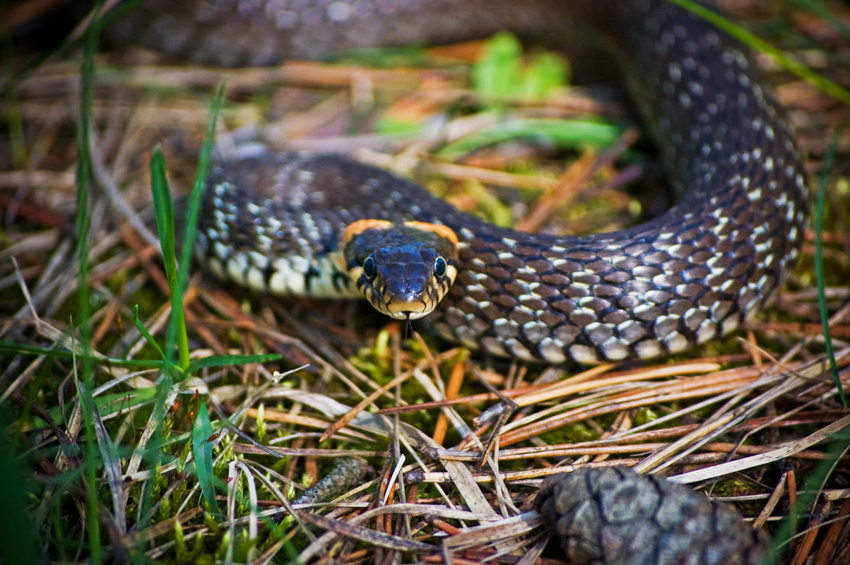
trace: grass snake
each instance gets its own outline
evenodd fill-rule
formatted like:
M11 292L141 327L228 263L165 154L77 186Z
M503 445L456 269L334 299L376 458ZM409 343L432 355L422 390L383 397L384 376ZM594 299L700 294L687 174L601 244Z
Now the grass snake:
M227 0L180 3L152 0L117 23L112 32L175 54L218 65L271 64L290 58L317 58L359 47L455 41L507 28L541 43L560 46L571 33L582 34L583 26L568 28L568 13L582 13L608 41L636 100L657 138L671 183L682 197L668 212L634 228L596 235L559 237L502 229L458 210L408 181L341 156L267 152L217 163L211 173L196 252L215 273L256 289L330 296L358 291L330 253L339 249L341 235L350 223L365 220L436 223L449 227L457 237L456 279L428 321L445 338L501 356L557 363L571 360L588 364L677 353L732 331L759 309L785 279L802 243L808 210L804 170L792 129L746 49L710 24L663 0L608 2L421 0ZM687 489L665 494L666 486L622 472L588 470L573 481L589 492L573 499L568 480L547 482L540 505L571 559L584 563L606 563L619 556L627 562L759 563L765 547L761 537L717 525L731 520L722 510L694 512L705 523L680 537L669 528L691 528L681 513L664 527L667 495L680 498L677 509L702 505ZM603 499L618 486L630 491L629 507L649 509L633 521L660 527L661 535L640 548L628 545L643 534L596 534L607 526L617 530L621 514L599 515L583 524L572 500L584 508L611 509ZM600 498L597 506L583 501Z
M621 231L583 236L556 237L501 228L459 211L409 181L336 155L269 154L227 161L214 167L197 252L219 274L261 290L329 296L357 292L328 254L339 247L339 235L350 222L369 218L443 223L456 232L459 242L457 280L428 321L444 338L500 356L557 363L570 359L587 364L677 353L731 331L761 307L784 278L800 247L808 210L803 168L792 130L746 50L714 26L662 0L618 2L474 2L454 0L236 1L169 3L157 0L143 4L113 30L174 53L222 65L273 63L291 57L319 57L357 47L457 40L506 27L549 44L563 44L569 12L584 12L614 46L633 93L658 138L672 184L682 196L678 204L649 222Z
M132 16L151 23L137 30L138 40L175 53L218 64L266 64L292 57L316 57L368 45L453 40L507 27L554 45L563 43L565 10L585 12L614 46L634 96L656 134L672 184L682 196L677 205L647 223L613 233L559 237L502 229L451 207L413 183L338 155L268 154L224 161L213 169L197 252L218 274L259 289L324 296L357 292L328 254L339 246L339 235L350 222L369 218L442 223L456 232L459 243L457 279L428 321L444 338L500 356L559 363L569 359L587 364L677 353L731 331L760 308L782 282L801 245L808 209L803 167L791 128L747 51L717 28L673 5L657 0L604 3L408 0L297 1L293 0L194 2L169 6L156 0ZM185 18L193 18L201 25L185 26Z

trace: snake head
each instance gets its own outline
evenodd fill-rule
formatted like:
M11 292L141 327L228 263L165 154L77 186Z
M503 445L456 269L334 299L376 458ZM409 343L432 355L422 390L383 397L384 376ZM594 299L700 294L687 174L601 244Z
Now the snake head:
M454 232L445 226L418 222L408 222L398 224L382 220L360 220L349 225L343 234L341 244L345 269L360 291L378 311L396 319L417 319L429 314L446 294L456 277L458 257L457 238Z

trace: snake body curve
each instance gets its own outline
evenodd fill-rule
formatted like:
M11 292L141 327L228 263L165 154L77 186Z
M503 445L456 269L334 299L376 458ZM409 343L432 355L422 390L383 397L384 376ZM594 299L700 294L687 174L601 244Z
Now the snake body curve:
M801 160L791 128L744 48L710 24L662 0L637 0L597 6L596 15L625 58L635 96L656 130L671 180L683 198L662 216L628 230L577 237L555 237L503 229L461 212L408 181L339 156L284 153L226 161L213 169L197 254L218 274L259 289L326 294L351 291L323 257L336 246L337 235L349 222L365 218L438 222L451 227L459 237L459 272L456 282L429 321L443 337L497 355L556 363L570 359L585 364L673 354L736 329L742 320L759 309L783 280L799 249L807 217L807 194ZM537 26L557 43L557 27L566 2L458 2L450 0L240 1L206 5L204 39L173 28L163 48L226 64L272 62L288 56L314 56L373 43L457 39L459 33L477 34L508 25L521 33ZM225 36L215 24L229 9L230 33ZM457 31L464 21L471 30Z

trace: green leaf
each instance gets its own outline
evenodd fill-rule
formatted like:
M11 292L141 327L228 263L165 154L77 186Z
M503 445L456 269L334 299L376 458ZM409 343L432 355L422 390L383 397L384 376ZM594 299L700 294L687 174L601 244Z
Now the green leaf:
M546 98L553 89L567 84L568 76L568 66L564 58L554 53L544 52L532 56L528 65L524 63L521 44L516 37L509 33L503 32L495 35L486 42L482 55L472 68L473 85L475 92L485 99L507 99L520 97L529 100L538 100Z
M495 35L486 42L482 56L472 69L474 89L481 96L487 98L508 98L514 96L518 93L517 86L520 80L520 72L522 60L522 48L517 38L509 33L503 32Z
M568 66L564 58L554 53L544 52L533 56L524 74L521 96L529 100L545 100L553 90L568 83Z
M213 470L212 445L210 441L213 431L206 406L202 401L199 407L193 428L193 450L195 465L195 472L202 489L203 495L213 513L217 514L218 510L215 495L215 476Z

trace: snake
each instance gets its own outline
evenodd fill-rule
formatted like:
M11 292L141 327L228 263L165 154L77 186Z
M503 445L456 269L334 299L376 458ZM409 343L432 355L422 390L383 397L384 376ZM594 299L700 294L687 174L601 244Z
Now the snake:
M364 237L349 226L419 225L455 239L456 254L412 252L416 266L426 278L427 304L419 310L406 305L386 314L410 317L425 315L429 326L445 339L497 356L556 364L569 361L590 364L673 355L733 331L760 309L784 281L799 252L809 212L805 173L792 128L748 50L729 35L684 9L662 0L607 2L408 0L228 0L182 3L153 0L134 12L147 25L135 27L136 40L182 56L223 65L270 64L292 58L317 58L359 47L458 40L505 27L555 46L565 43L567 12L581 12L600 29L599 42L611 45L635 100L657 140L671 186L681 195L677 203L659 216L628 229L575 237L527 233L497 226L459 210L410 181L342 155L262 151L220 161L211 169L195 254L214 274L260 291L328 297L365 295L379 304L392 282L363 286L374 270L374 253L367 252L356 265L338 257L346 243ZM200 25L182 25L190 17Z
M678 353L733 331L765 305L787 277L800 251L809 209L804 167L791 125L747 48L713 25L667 0L580 1L536 0L219 0L212 2L147 1L108 31L181 57L224 66L276 64L289 58L319 58L361 47L451 42L509 29L538 43L560 47L592 28L618 65L657 142L679 203L647 222L621 231L579 236L535 234L499 227L457 209L412 182L340 155L250 150L223 159L210 170L195 252L203 264L217 276L263 292L331 297L365 297L378 309L396 318L423 318L439 335L470 348L530 362L590 364L652 358ZM639 563L760 564L767 550L765 536L743 525L737 513L682 486L624 469L585 468L547 478L535 503L571 563Z

